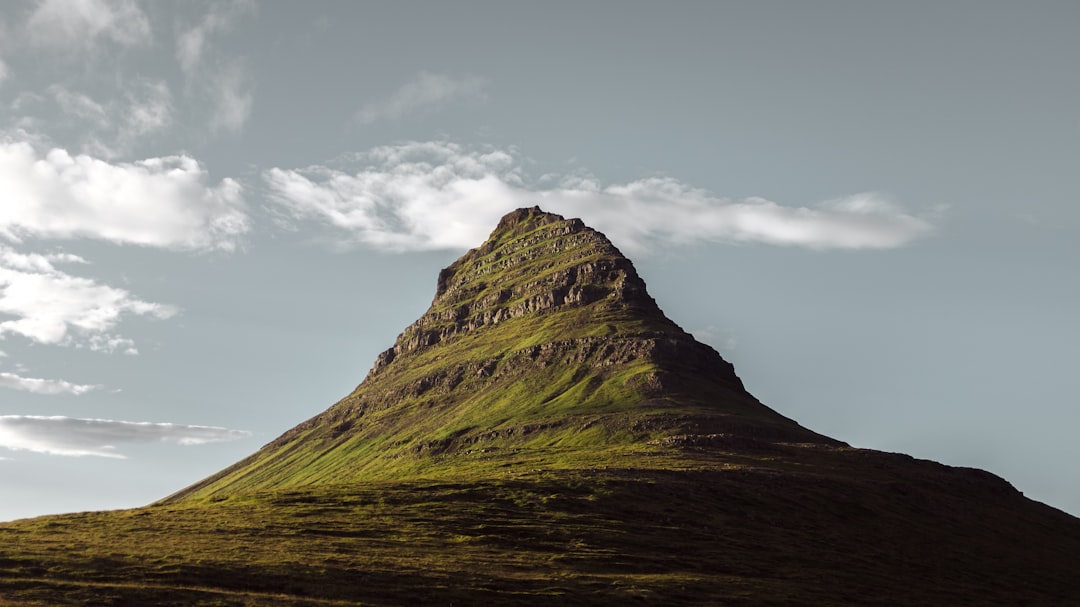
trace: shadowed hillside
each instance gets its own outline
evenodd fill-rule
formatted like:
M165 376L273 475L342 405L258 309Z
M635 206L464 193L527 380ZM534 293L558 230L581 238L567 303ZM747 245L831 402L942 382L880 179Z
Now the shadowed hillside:
M432 307L379 356L365 380L344 399L222 472L143 509L36 518L0 526L0 605L549 605L553 604L762 605L1076 605L1080 599L1080 520L1027 498L994 474L848 446L803 428L757 401L715 350L698 342L662 314L631 264L604 236L582 224L532 208L506 215L486 242L440 272Z

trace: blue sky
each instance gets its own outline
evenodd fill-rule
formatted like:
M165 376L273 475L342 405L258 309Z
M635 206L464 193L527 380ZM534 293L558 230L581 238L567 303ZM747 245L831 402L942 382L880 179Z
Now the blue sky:
M398 333L429 305L438 270L485 238L503 213L533 203L601 229L633 260L667 315L726 356L756 397L802 424L853 444L991 470L1037 500L1080 514L1077 378L1080 157L1080 7L1071 2L835 2L514 4L488 3L157 2L70 0L5 3L0 10L0 484L0 519L149 503L234 462L349 392Z

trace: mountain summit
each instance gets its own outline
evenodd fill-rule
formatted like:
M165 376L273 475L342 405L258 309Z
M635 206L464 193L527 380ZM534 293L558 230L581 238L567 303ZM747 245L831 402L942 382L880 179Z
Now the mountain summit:
M712 348L699 342L663 314L631 263L605 236L580 222L534 208L521 208L504 216L487 241L439 272L434 300L426 313L399 335L393 347L379 355L367 377L353 392L325 412L292 429L249 458L180 493L172 499L322 483L421 476L458 476L528 462L535 467L582 468L613 464L613 457L663 452L673 446L771 442L838 444L774 412L748 393L730 365Z
M901 606L1078 605L1080 520L1029 499L994 474L850 446L804 428L760 403L747 392L729 364L663 315L632 265L603 235L581 224L531 207L505 216L487 241L439 273L433 304L375 362L364 381L348 396L236 464L155 504L135 510L44 517L0 525L0 603L7 605L311 606L320 605L486 605L507 607L559 605Z

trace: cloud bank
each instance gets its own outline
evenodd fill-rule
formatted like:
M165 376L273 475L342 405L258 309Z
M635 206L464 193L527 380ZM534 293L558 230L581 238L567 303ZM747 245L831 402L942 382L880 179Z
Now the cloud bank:
M76 418L61 416L41 416L7 415L0 417L0 447L16 450L26 450L41 453L69 456L95 456L115 458L126 458L118 450L117 445L124 443L170 443L182 445L194 445L235 440L251 436L250 432L211 426L207 426Z
M53 239L88 237L123 244L133 244L175 249L234 249L249 227L240 183L227 178L215 185L210 185L207 173L194 159L186 156L151 158L132 163L110 163L85 155L72 156L64 149L53 149L41 157L28 142L0 143L0 180L5 198L0 208L0 236L17 243L25 236Z
M251 227L239 183L227 178L214 185L198 162L186 156L152 158L132 163L111 163L86 155L73 156L63 149L53 149L42 156L29 142L0 142L0 284L0 340L16 335L39 344L82 348L102 352L139 353L134 341L115 331L122 320L133 315L166 320L178 312L175 307L142 299L128 291L70 273L64 266L89 263L81 257L64 253L32 253L14 248L26 241L89 238L124 245L136 245L178 250L235 250ZM81 394L101 386L79 384L60 379L40 379L7 374L0 378L0 386L40 394ZM169 117L152 99L167 101L167 91L148 82L151 103L135 106L141 110L128 113L132 131L141 132L156 129ZM55 93L69 102L71 112L80 113L86 120L107 119L108 111L87 98L61 89Z
M295 221L312 221L337 228L344 242L395 251L469 248L483 241L500 216L515 208L536 205L567 216L579 217L607 234L620 247L642 251L657 245L705 242L758 243L819 249L875 249L900 247L934 230L929 220L910 214L875 193L862 193L809 206L785 206L763 198L729 199L666 177L652 177L619 184L601 184L591 177L547 175L530 180L513 152L492 148L476 149L445 142L413 142L373 149L359 158L364 168L352 173L319 166L298 170L273 168L262 173L270 198Z
M103 387L99 385L76 384L63 380L57 380L25 377L9 372L0 372L0 386L16 390L45 395L80 395Z
M367 125L382 120L392 120L425 109L435 108L449 102L461 100L482 101L487 99L486 89L488 84L487 80L476 76L455 77L443 74L438 74L422 71L417 74L416 78L404 85L385 99L362 106L355 115L355 119L359 124Z

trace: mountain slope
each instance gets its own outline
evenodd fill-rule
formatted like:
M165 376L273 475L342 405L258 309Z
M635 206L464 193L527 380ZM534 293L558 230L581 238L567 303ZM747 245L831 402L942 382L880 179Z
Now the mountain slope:
M1029 499L994 474L849 446L806 429L757 402L743 387L728 363L663 316L630 263L600 233L534 208L505 216L488 241L440 273L432 307L382 354L358 389L323 413L297 426L241 462L154 505L133 510L44 517L0 525L0 605L99 606L530 605L807 606L892 605L1078 605L1080 595L1080 520Z
M533 208L517 210L503 218L488 240L439 273L436 296L429 310L398 337L394 346L379 356L363 384L329 410L296 427L249 458L179 494L172 499L333 482L414 477L469 477L518 464L576 468L612 464L612 458L664 450L649 441L758 440L836 444L765 407L746 392L729 363L662 315L633 266L602 234L571 220Z

